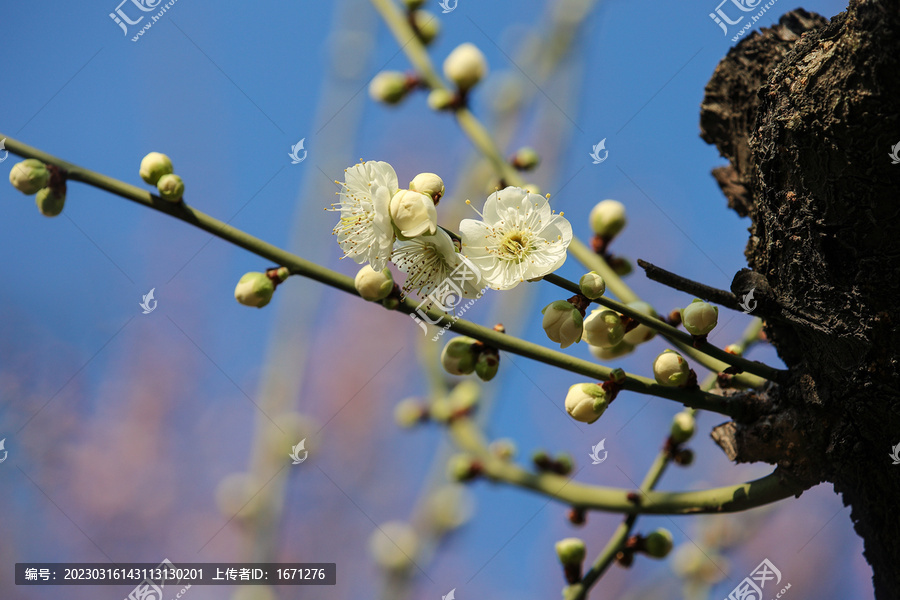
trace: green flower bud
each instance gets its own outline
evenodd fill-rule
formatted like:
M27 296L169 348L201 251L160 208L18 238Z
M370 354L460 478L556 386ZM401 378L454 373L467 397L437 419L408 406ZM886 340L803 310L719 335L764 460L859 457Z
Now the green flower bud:
M372 534L369 540L369 550L375 561L381 568L394 573L402 573L411 570L415 565L415 561L420 549L420 542L419 537L414 528L406 522L398 521L391 521L380 525Z
M427 417L428 413L427 408L419 401L413 398L409 398L399 401L394 410L394 418L396 423L403 428L410 428L423 421Z
M18 190L27 195L35 194L43 188L47 186L50 180L50 173L45 164L37 159L27 159L18 163L13 166L9 176L10 183Z
M479 355L475 367L475 373L481 380L486 382L492 380L496 375L499 369L499 356L493 353L484 352Z
M613 348L623 340L625 334L624 326L618 313L610 310L599 309L593 311L584 321L584 339L588 344L605 348Z
M442 351L441 360L442 365L447 372L453 375L467 375L472 373L475 369L477 357L473 347L477 340L467 337L461 336L452 339L446 344Z
M594 300L598 299L603 296L606 290L606 284L602 277L594 271L592 271L580 277L579 285L581 293L589 299Z
M440 177L433 173L420 173L410 182L409 187L410 190L424 194L432 198L434 204L437 204L443 195L445 190L444 183Z
M718 314L718 307L698 299L694 299L691 304L681 310L681 316L684 327L691 335L700 336L706 335L712 331L717 324Z
M412 17L415 28L418 31L420 39L425 46L429 45L437 36L440 32L440 22L436 15L426 10L418 10L413 13Z
M443 63L443 70L446 78L452 82L462 91L469 90L486 76L488 69L487 63L483 53L472 43L463 43L453 50Z
M156 185L162 176L173 173L173 166L171 160L167 155L156 152L151 152L142 159L140 167L140 176L144 181L150 185Z
M403 0L405 7L410 11L415 10L421 8L425 4L425 0Z
M376 101L383 102L387 104L396 104L403 100L410 90L407 77L404 73L396 71L381 71L371 81L369 85L369 93L371 98Z
M612 381L618 384L623 384L626 380L627 376L625 371L621 368L616 368L611 371L609 378Z
M365 265L358 272L354 280L354 286L362 298L368 301L380 301L387 297L393 289L394 284L390 270L386 268L381 271L376 271L369 265Z
M600 385L592 383L580 383L571 386L565 399L565 407L568 414L573 418L578 421L590 424L596 421L605 411L608 406L608 400L607 395Z
M451 92L445 89L437 89L430 92L427 97L427 103L430 108L437 111L447 110L453 107L457 97Z
M599 360L607 361L624 356L633 352L634 346L623 340L623 341L611 348L605 348L589 345L588 347L592 355Z
M489 445L490 452L498 458L505 461L511 461L517 455L517 448L515 442L505 438L496 440Z
M690 412L682 411L674 416L671 428L671 437L674 442L679 443L687 442L693 435L695 430L695 418Z
M38 191L36 197L36 204L40 211L44 216L51 217L57 216L62 212L66 198L65 194L58 194L54 192L52 188L46 187Z
M610 240L616 236L626 225L626 214L625 207L622 203L615 200L607 199L596 204L589 214L589 219L590 225L595 234L604 239Z
M656 381L661 385L674 387L683 385L688 382L690 374L690 369L686 360L678 353L670 349L668 349L658 355L653 364L653 370Z
M656 334L655 330L641 324L625 334L624 341L634 346L652 339ZM639 312L649 316L657 317L657 314L650 304L642 301L635 301L627 304L627 306Z
M246 306L261 308L265 306L270 302L275 290L275 284L265 273L257 272L249 272L241 277L235 289L235 299L240 303Z
M572 565L581 565L585 559L586 555L586 547L584 541L575 537L562 539L554 545L561 564L565 566Z
M451 481L460 482L470 481L479 475L479 469L472 457L464 454L457 454L450 457L447 467L447 472L448 476Z
M738 344L730 344L724 348L724 351L737 356L742 356L743 352L741 346Z
M556 466L557 467L556 472L561 475L568 475L573 471L575 466L574 459L569 453L564 453L557 456L555 460Z
M619 277L624 277L630 274L633 270L633 264L626 257L617 256L609 261L610 266Z
M534 169L540 164L540 157L536 150L530 147L523 147L514 154L510 162L514 168L524 171L529 171Z
M572 304L567 301L559 300L548 305L542 310L543 316L542 327L550 340L560 344L562 349L581 341L583 330L583 318L581 312Z
M180 176L173 174L166 174L159 178L157 185L158 192L160 197L165 200L174 203L181 202L184 191L184 184Z
M432 198L424 193L408 190L399 190L392 198L389 206L392 222L401 235L406 238L413 238L422 235L433 235L437 229L437 217L435 204Z
M667 556L672 549L673 545L673 539L672 535L667 529L659 528L648 535L645 540L646 553L650 556L656 558L663 558Z

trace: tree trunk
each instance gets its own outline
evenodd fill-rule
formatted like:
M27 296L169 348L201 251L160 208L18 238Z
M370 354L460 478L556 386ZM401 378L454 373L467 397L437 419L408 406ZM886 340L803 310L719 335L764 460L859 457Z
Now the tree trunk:
M712 172L733 209L752 220L746 254L750 269L737 273L731 289L740 298L753 287L759 305L754 313L766 319L766 334L792 373L787 383L767 389L767 414L748 422L727 423L715 429L712 437L737 462L762 461L777 464L781 472L808 487L827 480L852 508L851 516L873 570L875 595L880 600L900 596L900 466L894 466L889 455L900 439L900 310L900 166L888 156L900 139L900 10L896 0L852 0L846 12L830 20L798 9L782 17L778 25L743 39L719 64L707 86L701 113L702 138L715 145L731 163Z

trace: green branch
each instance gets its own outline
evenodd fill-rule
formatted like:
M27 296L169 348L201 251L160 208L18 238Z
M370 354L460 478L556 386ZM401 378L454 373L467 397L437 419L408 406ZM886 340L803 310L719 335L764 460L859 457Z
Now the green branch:
M193 225L290 270L292 274L306 277L357 296L353 278L318 265L277 247L182 203L173 204L165 201L145 190L65 161L7 136L6 147L10 152L26 158L34 158L66 170L70 181L80 181L164 213ZM472 337L494 347L598 380L607 380L612 372L610 368L570 356L489 328L430 309L425 311L407 297L396 309L409 315L421 310L430 320L455 332ZM651 379L635 375L627 375L622 388L639 393L653 395L682 403L687 406L735 417L742 413L743 405L709 393L662 386Z

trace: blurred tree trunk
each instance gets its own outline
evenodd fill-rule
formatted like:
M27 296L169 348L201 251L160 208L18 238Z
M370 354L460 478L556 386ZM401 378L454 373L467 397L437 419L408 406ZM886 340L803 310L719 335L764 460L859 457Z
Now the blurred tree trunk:
M790 382L767 390L768 413L750 422L727 423L715 429L712 436L734 461L763 461L779 465L780 472L809 486L828 480L844 498L874 574L874 586L877 599L900 598L900 466L893 466L889 453L900 440L900 310L900 168L888 155L900 138L900 9L896 0L851 0L848 10L829 21L800 9L783 16L777 25L746 37L721 61L708 84L701 112L702 139L715 145L731 163L712 172L734 210L752 220L746 255L750 269L737 274L731 289L739 297L755 287L759 316L765 318L767 335L791 371Z

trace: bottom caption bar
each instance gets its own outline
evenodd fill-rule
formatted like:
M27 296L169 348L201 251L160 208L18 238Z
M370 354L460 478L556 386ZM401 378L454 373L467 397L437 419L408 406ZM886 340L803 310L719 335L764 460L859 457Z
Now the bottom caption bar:
M142 588L144 592L160 591L166 587L201 585L336 585L336 563L181 563L176 565L167 559L160 563L132 563L114 564L92 563L15 563L15 585L134 585Z

